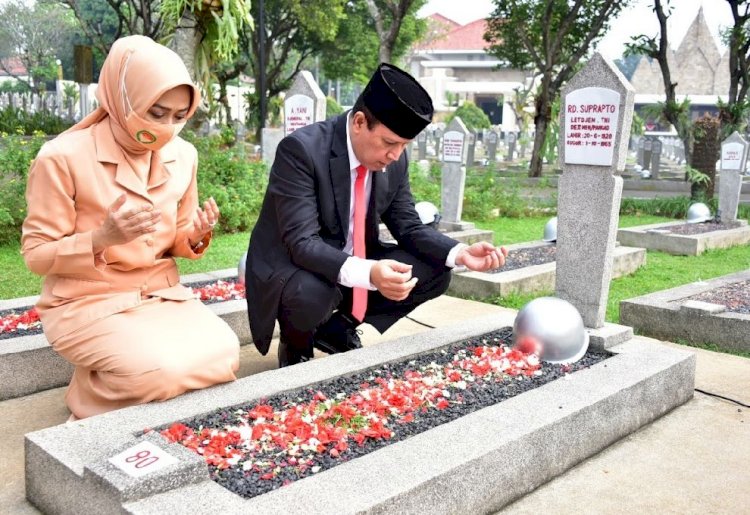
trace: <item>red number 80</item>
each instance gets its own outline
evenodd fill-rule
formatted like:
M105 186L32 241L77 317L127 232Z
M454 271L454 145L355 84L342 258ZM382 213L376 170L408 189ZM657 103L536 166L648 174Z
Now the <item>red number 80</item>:
M155 456L150 456L150 451L146 450L142 450L132 456L125 458L126 463L131 463L135 462L135 468L142 468L152 464L159 460L159 457Z

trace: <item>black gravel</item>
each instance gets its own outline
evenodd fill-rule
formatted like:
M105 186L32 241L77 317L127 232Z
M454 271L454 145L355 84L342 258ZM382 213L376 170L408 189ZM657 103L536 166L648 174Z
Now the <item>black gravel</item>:
M10 339L17 337L37 334L41 334L43 331L41 324L39 326L34 328L0 333L0 340ZM0 318L15 314L16 315L22 314L26 311L30 310L33 306L26 306L10 309L0 310Z
M362 447L352 442L347 450L343 451L338 458L333 458L326 452L314 455L315 465L320 466L322 471L450 421L482 408L492 405L562 377L567 373L587 368L608 358L608 353L588 353L577 363L567 366L542 364L541 375L532 377L518 376L501 382L477 380L462 391L463 404L452 404L444 410L432 409L422 412L414 412L414 422L404 424L394 423L388 425L395 433L393 437L387 440L366 439ZM408 369L415 369L433 362L440 364L448 363L459 349L481 345L494 345L509 344L513 330L509 327L485 335L449 345L442 350L429 353L400 362L387 364L351 376L343 377L251 403L217 410L211 413L181 422L197 431L207 427L222 427L236 419L233 414L239 410L247 412L259 403L272 405L275 410L283 409L291 403L309 403L318 390L331 399L342 392L348 395L360 390L362 382L371 382L378 376L388 379L392 376L399 377ZM313 474L309 468L303 472L294 467L282 467L280 473L272 479L259 479L263 472L242 469L242 460L236 466L221 470L212 465L208 465L211 478L225 488L245 498L257 496ZM253 456L255 461L261 460L281 464L285 458L270 452Z
M506 258L506 262L504 266L487 272L492 274L505 272L530 266L548 263L556 261L556 246L553 242L546 245L510 250Z
M19 330L11 332L5 332L0 335L0 340L8 339L17 337L44 333L41 324L39 326L31 329ZM12 309L0 310L0 317L4 317L13 314L21 314L34 306L26 306L24 307L14 308ZM199 288L217 282L217 278L212 280L188 283L184 283L185 286L192 288ZM207 300L202 302L207 305L225 301L217 299L215 300ZM232 278L221 279L226 282L237 282L237 277L230 277Z
M700 234L708 232L733 229L742 225L738 222L730 222L726 223L709 221L700 223L688 224L688 223L672 226L663 227L662 229L669 230L672 234L689 235Z
M690 297L684 300L694 300L712 303L722 305L726 307L728 311L746 314L750 314L750 280L728 284L719 288L701 293Z

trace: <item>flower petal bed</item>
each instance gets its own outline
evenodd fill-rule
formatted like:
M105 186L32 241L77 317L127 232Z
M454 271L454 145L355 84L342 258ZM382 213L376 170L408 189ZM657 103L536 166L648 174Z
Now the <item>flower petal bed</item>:
M37 334L42 332L41 322L35 308L31 307L17 309L5 310L0 311L0 340L15 337L22 335Z
M541 363L538 356L510 348L512 329L504 329L450 345L441 350L421 355L402 362L385 364L347 377L343 377L253 403L222 409L160 429L160 433L170 441L179 443L204 457L212 479L232 492L247 498L257 496L411 436L534 388L605 359L609 355L589 353L575 364L566 366Z
M0 340L25 335L38 334L43 332L42 325L35 308L30 306L6 310L0 310ZM233 280L228 281L218 280L185 285L192 288L195 296L205 304L209 304L231 300L245 299L245 286Z

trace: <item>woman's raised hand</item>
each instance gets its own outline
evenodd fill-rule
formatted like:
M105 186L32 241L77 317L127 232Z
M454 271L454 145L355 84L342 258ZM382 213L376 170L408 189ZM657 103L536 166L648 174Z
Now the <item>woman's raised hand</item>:
M211 197L204 202L203 209L197 207L193 222L193 231L189 238L191 246L195 246L199 242L211 231L218 222L220 215L219 209L213 197Z
M156 227L161 219L161 212L148 203L131 208L123 209L127 198L124 193L110 205L107 211L107 216L102 226L93 232L92 237L94 252L99 252L108 247L127 243L142 235L151 233L156 231Z

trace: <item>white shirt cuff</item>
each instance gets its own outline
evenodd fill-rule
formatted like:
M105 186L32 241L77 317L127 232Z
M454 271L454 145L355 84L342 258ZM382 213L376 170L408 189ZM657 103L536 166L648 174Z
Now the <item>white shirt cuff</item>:
M457 267L456 263L456 259L459 252L465 248L469 246L463 243L459 243L451 249L446 259L446 264L445 262L446 267L453 268Z
M349 256L341 268L338 277L338 283L347 287L354 287L365 288L369 290L375 291L376 289L370 281L370 276L371 270L375 263L375 260L371 260Z

